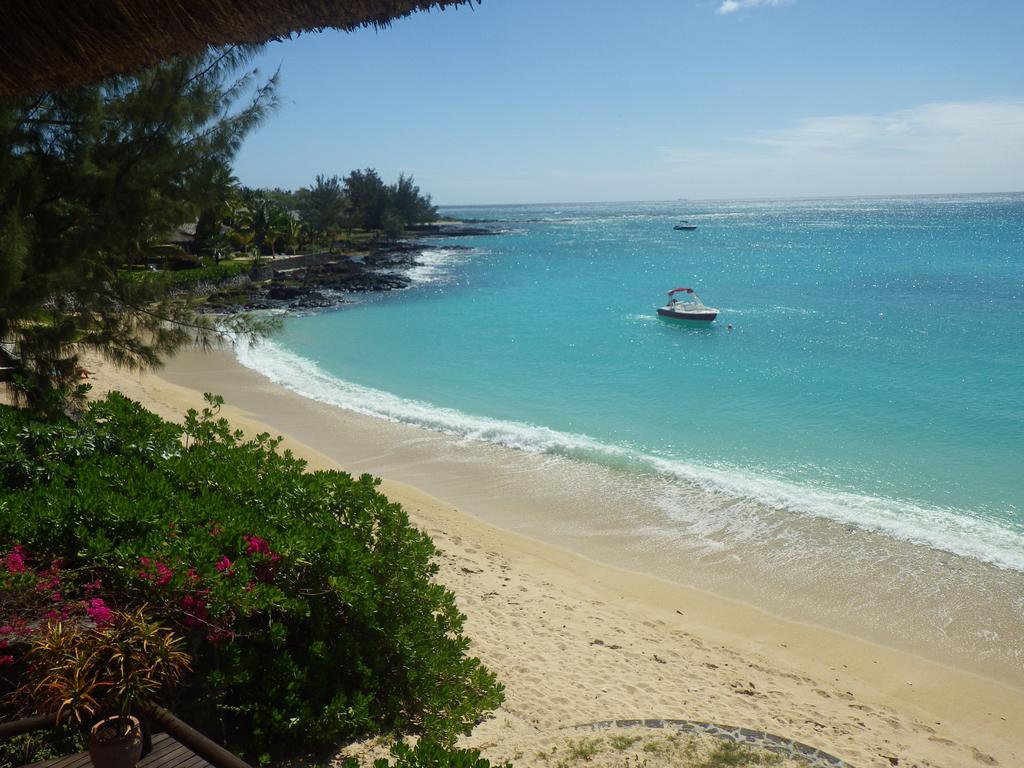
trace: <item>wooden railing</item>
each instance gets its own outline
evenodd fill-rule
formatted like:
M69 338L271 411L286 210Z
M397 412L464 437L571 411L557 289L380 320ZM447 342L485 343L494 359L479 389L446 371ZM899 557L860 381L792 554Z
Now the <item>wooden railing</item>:
M248 763L196 730L164 708L152 703L145 703L139 707L139 711L149 720L155 732L163 731L217 768L252 768Z
M166 709L155 704L147 702L137 707L135 714L145 721L143 727L148 753L149 736L150 732L164 732L205 760L216 768L253 768L248 763L193 728ZM0 722L0 740L39 730L55 728L58 724L55 714L45 714L33 716L10 722Z

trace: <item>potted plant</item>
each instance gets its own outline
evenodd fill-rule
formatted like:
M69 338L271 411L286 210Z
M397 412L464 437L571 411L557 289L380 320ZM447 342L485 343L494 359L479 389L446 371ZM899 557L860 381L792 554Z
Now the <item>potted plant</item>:
M15 694L40 711L56 713L58 722L66 720L83 727L90 726L87 744L95 768L132 768L140 759L143 743L140 721L132 714L133 706L157 696L164 689L180 681L183 672L189 669L189 658L181 649L181 641L170 631L149 620L142 608L132 612L110 612L102 624L92 624L52 621L39 628L26 653L28 679Z

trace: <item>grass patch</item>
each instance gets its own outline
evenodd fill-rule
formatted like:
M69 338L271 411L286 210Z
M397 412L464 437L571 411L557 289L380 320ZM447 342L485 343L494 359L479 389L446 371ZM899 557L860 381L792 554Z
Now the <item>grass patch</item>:
M568 744L568 754L571 759L576 760L590 761L599 751L601 746L601 739L596 738L592 739L584 738L577 742L571 741Z
M639 736L618 734L620 735L614 735L610 740L611 746L617 750L621 751L629 748L638 742L642 738Z
M721 742L702 764L698 768L741 768L747 766L761 766L776 765L782 762L782 758L776 754L760 751L755 751L732 742Z

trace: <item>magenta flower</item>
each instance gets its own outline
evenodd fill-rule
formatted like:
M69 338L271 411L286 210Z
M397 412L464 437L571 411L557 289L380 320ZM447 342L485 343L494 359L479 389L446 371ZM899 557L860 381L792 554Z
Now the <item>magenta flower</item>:
M233 575L232 566L232 561L225 555L217 562L216 567L218 571L229 575Z
M0 656L0 666L8 665L14 663L14 656L7 654Z
M147 581L151 581L156 586L163 586L169 583L173 576L173 572L167 565L162 562L153 560L147 557L139 557L140 562L144 567L139 573L140 578Z
M24 551L19 547L14 547L13 551L8 554L5 558L4 564L8 572L17 574L26 572L27 568L25 564L25 558Z
M221 628L215 628L206 635L208 641L215 645L220 645L222 642L234 640L235 634L232 630Z
M86 609L89 616L97 626L104 626L113 622L114 617L113 613L105 604L103 598L93 598L87 601Z
M248 534L242 537L246 543L246 553L249 555L261 554L270 555L271 553L268 541L260 537L253 534Z
M194 627L206 622L209 616L204 593L185 594L181 600L181 606L186 615L185 620L186 625Z
M163 563L156 563L157 575L155 582L157 586L163 586L170 582L170 581L173 576L173 571Z

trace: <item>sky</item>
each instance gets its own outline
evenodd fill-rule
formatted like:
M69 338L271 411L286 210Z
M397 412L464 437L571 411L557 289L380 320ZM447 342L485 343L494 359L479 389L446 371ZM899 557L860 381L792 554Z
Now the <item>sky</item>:
M279 70L281 107L241 148L234 171L245 185L291 189L309 185L319 173L344 175L356 168L374 167L389 183L404 171L440 205L1002 192L1024 190L1024 3L1019 0L485 0L480 4L411 15L382 30L310 33L269 45L255 62L264 76Z

